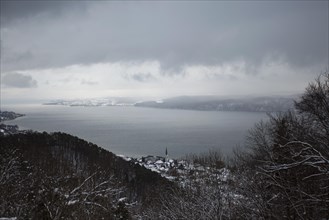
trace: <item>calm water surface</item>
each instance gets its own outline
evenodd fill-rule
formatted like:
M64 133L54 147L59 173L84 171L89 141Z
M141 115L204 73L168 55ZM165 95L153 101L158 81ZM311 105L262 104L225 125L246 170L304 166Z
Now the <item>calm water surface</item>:
M254 124L266 118L266 114L262 113L242 112L226 112L159 109L132 107L79 107L57 106L33 105L14 105L10 106L6 106L2 109L27 114L25 116L6 123L19 125L21 129L28 129L51 132L60 131L74 135L96 144L117 154L123 154L129 156L156 155L164 155L166 147L168 148L169 156L176 158L184 155L188 153L196 153L208 151L210 149L220 149L224 154L229 154L235 146L242 144L247 133L248 129L252 128Z

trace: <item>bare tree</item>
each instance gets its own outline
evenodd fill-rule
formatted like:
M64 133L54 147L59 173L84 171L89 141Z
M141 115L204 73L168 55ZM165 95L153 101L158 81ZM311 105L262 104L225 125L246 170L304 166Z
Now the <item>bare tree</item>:
M49 219L61 219L66 218L70 219L74 218L93 219L99 216L115 219L114 211L119 197L125 190L121 187L117 186L113 177L109 177L103 172L96 172L85 178L78 180L76 185L69 179L65 180L65 177L57 177L59 178L50 177L46 179L43 179L41 185L40 183L38 189L40 193L37 198L37 205L34 211L35 214L42 213L42 216L48 216Z
M310 84L300 101L295 103L298 112L289 112L282 114L271 116L269 122L265 123L259 123L250 133L247 144L248 148L248 152L239 154L238 162L241 179L246 179L248 183L243 186L242 194L249 199L249 203L245 204L241 204L241 210L248 210L255 215L262 218L281 219L314 219L329 218L329 132L329 74L327 73L320 76L315 82ZM250 199L252 195L262 199L254 200ZM268 204L262 206L260 203Z
M22 196L27 190L29 185L34 183L31 179L31 173L33 169L27 161L23 161L20 152L16 149L11 148L9 147L1 146L0 153L0 212L0 216L16 216L20 215L26 211L29 207L29 198Z
M320 75L314 82L310 83L305 92L299 101L295 102L295 105L300 114L304 115L310 119L312 123L312 127L317 130L315 139L316 138L318 139L317 148L324 148L328 147L329 143L329 71L327 71ZM329 154L326 155L329 156Z

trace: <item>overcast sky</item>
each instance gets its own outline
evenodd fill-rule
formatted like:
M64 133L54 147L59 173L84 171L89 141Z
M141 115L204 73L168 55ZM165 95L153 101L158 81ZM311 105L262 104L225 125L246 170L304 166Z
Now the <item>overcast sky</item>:
M301 93L310 81L328 68L328 21L328 1L195 1L126 2L113 1L1 1L1 100L48 99L66 99L115 96L148 97L156 97L161 98L179 95L281 95Z

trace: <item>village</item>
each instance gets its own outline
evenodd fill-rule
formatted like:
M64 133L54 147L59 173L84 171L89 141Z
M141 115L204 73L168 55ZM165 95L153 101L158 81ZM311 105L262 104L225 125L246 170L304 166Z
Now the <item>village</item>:
M197 163L187 158L173 159L168 157L168 151L166 148L166 152L165 156L155 156L151 155L145 156L138 158L128 157L121 155L117 155L128 161L130 161L154 172L159 173L163 177L171 181L176 182L183 186L188 184L190 185L194 182L207 181L205 180L210 178L218 180L219 182L226 183L233 177L231 174L230 170L224 167L211 167L207 165Z

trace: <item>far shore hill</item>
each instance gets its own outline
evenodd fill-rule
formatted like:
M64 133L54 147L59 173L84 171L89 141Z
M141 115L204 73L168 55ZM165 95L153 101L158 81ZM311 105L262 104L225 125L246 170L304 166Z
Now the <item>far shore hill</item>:
M123 106L146 107L154 108L175 109L210 111L237 111L260 112L283 112L293 108L294 100L298 95L293 96L276 96L258 97L236 98L226 98L214 96L181 96L172 98L151 100L145 101L146 100L141 101L136 98L130 98L116 97L92 99L61 100L57 100L44 103L44 105L61 105L74 107L77 106L96 107L103 106Z

